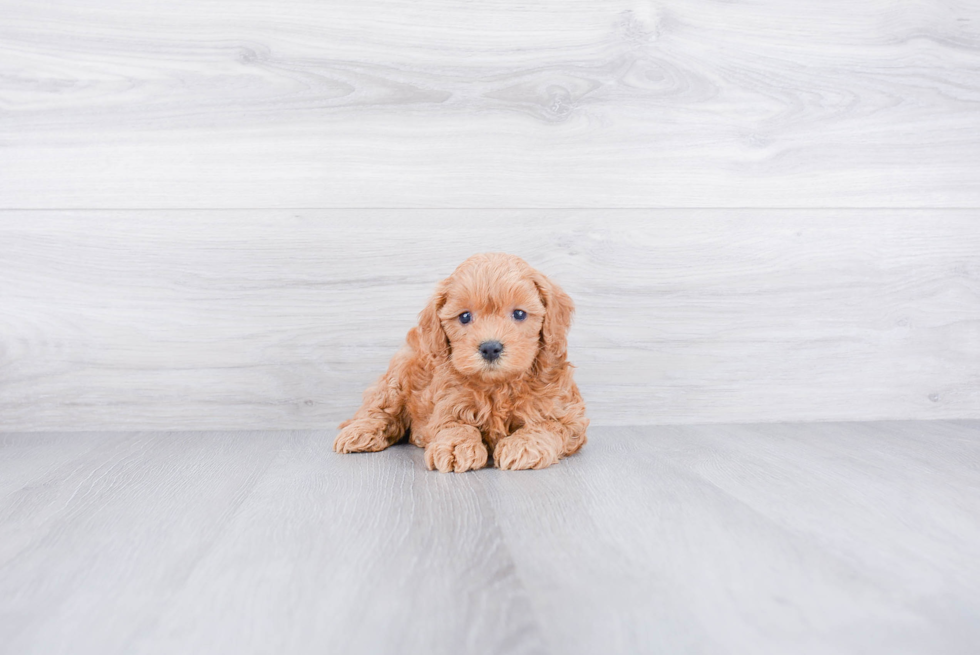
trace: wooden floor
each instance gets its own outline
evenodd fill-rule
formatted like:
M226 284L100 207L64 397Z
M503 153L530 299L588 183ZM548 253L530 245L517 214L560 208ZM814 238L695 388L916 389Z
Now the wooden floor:
M379 454L340 456L329 450L333 431L271 432L5 434L0 437L0 652L9 653L570 653L976 653L980 627L980 421L679 426L595 429L584 451L546 471L511 473L489 470L459 475L427 472L419 449L404 444Z

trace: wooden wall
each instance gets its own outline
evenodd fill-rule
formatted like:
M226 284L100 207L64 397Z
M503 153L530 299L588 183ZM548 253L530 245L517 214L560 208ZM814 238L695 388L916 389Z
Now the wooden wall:
M437 282L473 251L505 251L520 254L558 281L577 301L578 311L569 343L578 378L596 424L980 417L980 211L962 210L263 210L8 212L0 214L0 287L3 291L0 410L4 429L323 427L353 412L363 388L382 372Z
M980 417L980 3L969 1L759 2L583 0L516 2L191 0L0 3L0 430L321 427L350 414L363 387L382 370L436 281L472 252L502 250L520 254L562 283L579 304L570 348L596 424Z

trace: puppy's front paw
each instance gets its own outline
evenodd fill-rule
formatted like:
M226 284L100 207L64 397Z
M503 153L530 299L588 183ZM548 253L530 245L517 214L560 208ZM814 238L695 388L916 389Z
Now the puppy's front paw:
M511 470L536 469L545 468L557 462L560 456L560 442L551 435L537 434L524 435L516 433L499 441L494 449L494 460L497 468Z
M425 449L425 459L427 467L431 470L436 469L442 472L449 472L453 471L458 473L483 468L487 464L488 452L482 441L469 439L465 440L439 440L429 443Z
M348 422L343 428L334 441L334 450L339 453L366 452L380 451L388 447L390 443L384 435L386 426L380 421L368 419L360 419Z

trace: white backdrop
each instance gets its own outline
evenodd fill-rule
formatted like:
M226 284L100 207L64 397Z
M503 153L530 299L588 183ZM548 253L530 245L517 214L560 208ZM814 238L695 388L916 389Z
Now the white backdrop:
M474 251L501 250L521 255L560 282L579 304L570 349L594 424L980 417L980 65L980 4L973 2L758 3L589 1L464 3L171 0L152 3L102 0L85 3L0 2L0 362L0 430L329 427L356 408L361 390L383 369L437 280Z
M570 340L571 359L595 424L980 417L978 264L980 215L975 210L396 210L11 212L0 227L0 278L4 291L1 409L3 427L20 429L329 427L356 410L361 390L381 373L438 281L474 250L504 250L522 255L563 285L579 305Z

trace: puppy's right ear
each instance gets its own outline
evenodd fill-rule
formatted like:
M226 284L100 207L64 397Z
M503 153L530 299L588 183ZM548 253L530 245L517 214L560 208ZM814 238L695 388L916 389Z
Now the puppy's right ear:
M447 278L438 284L434 293L428 304L419 314L419 323L417 328L418 344L420 350L429 356L438 360L447 359L449 355L449 341L438 314L447 301L449 281Z

